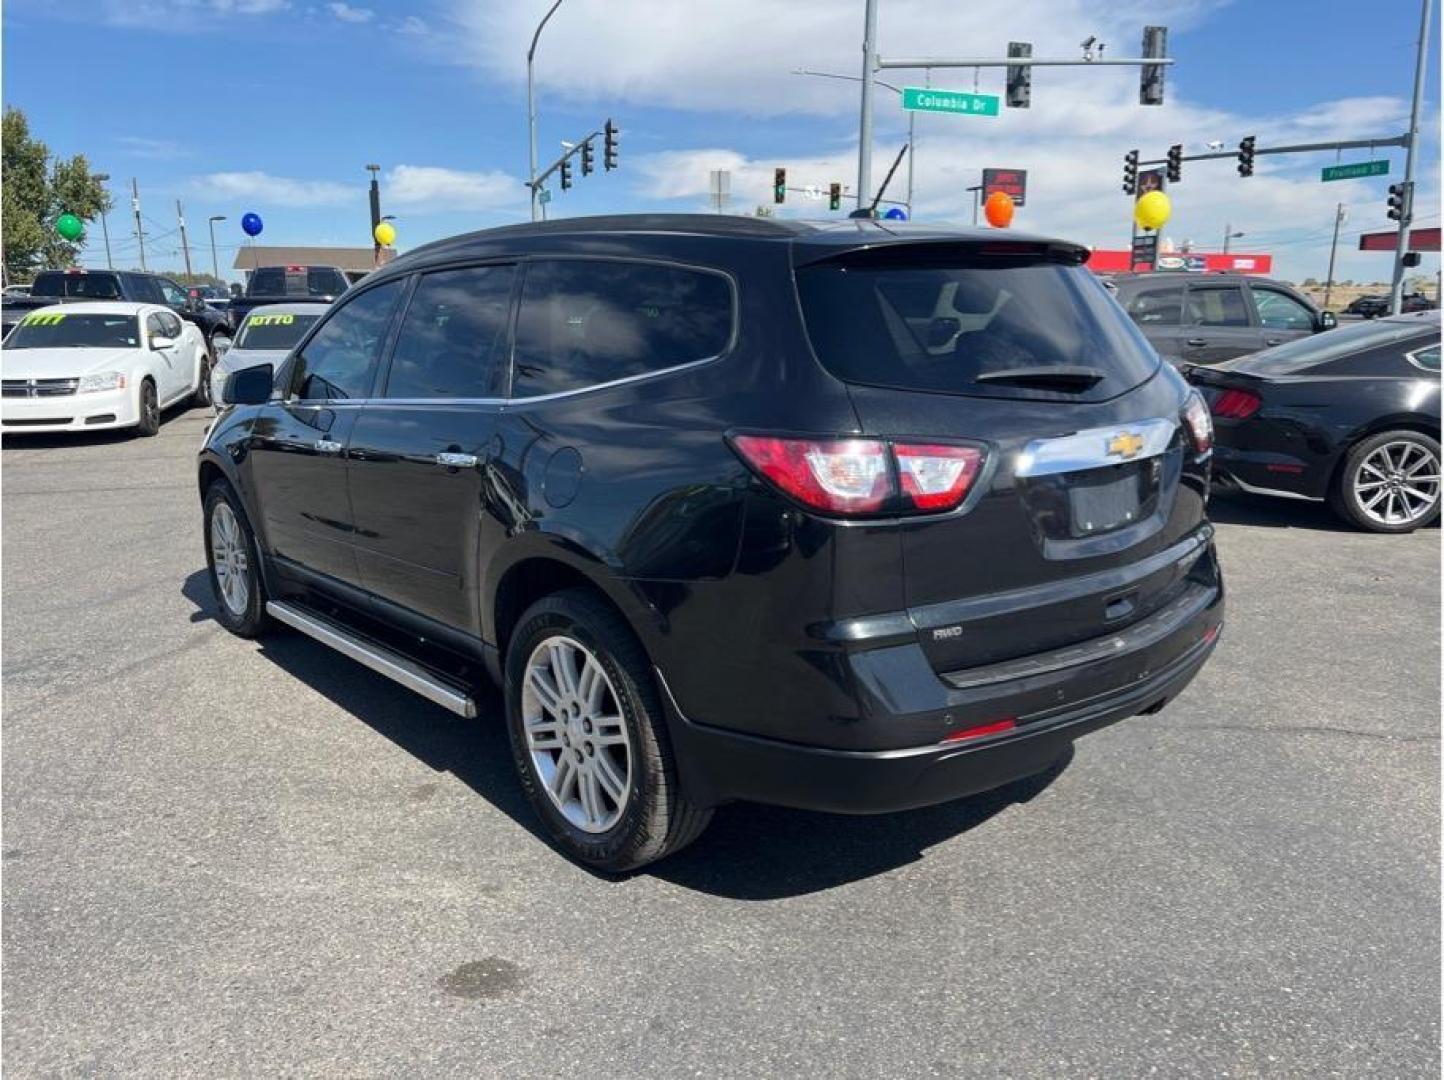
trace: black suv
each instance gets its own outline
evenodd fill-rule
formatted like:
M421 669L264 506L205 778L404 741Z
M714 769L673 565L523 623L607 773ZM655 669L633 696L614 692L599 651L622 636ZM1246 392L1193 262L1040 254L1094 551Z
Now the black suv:
M1069 242L858 221L819 226L738 218L660 215L576 219L495 229L428 245L380 269L339 300L281 364L234 372L198 463L206 546L221 622L244 637L284 622L468 717L484 673L500 684L520 782L553 837L570 856L611 871L661 858L698 835L715 805L734 798L862 814L947 801L1048 769L1078 736L1128 716L1157 711L1192 679L1212 650L1223 619L1222 586L1205 508L1212 434L1204 402L1160 359L1083 264L1088 250Z
M1338 319L1330 312L1321 312L1307 298L1282 282L1241 274L1197 274L1166 272L1114 275L1115 297L1163 357L1175 364L1210 365L1335 327Z

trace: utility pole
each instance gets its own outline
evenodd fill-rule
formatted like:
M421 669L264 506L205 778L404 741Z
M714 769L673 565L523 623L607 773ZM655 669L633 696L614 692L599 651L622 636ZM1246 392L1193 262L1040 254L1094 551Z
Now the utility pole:
M980 193L982 189L982 184L968 187L966 190L973 194L972 207L972 225L977 227L978 221L979 203L981 198Z
M143 233L137 180L133 177L133 197L132 202L135 230L139 252L139 258L142 272L147 270L146 265L143 238Z
M534 87L534 57L541 31L563 1L555 0L541 20L537 27L527 53L527 101L529 148L529 176L531 221L539 221L539 211L544 217L544 210L538 202L537 171L537 132Z
M1230 241L1232 235L1232 227L1231 222L1227 222L1225 228L1223 240L1222 253L1227 255L1229 251Z
M215 222L228 220L225 215L211 215L208 220L212 255L213 269L213 275L219 281L224 280L219 276L214 229Z
M106 213L103 205L100 214L108 269L114 269L108 235L108 226L106 220ZM103 184L111 179L109 174L101 173L94 176L95 180Z
M1322 306L1327 309L1330 299L1334 275L1336 252L1340 228L1346 217L1344 204L1342 202L1337 205L1324 297Z
M176 203L178 222L184 260L185 270L188 285L192 276L192 270L189 252L186 228L181 201L178 199Z
M1401 311L1404 263L1413 216L1413 180L1419 130L1419 116L1421 108L1428 49L1433 0L1422 0L1420 28L1417 50L1412 107L1405 162L1403 211L1400 216L1390 296L1390 314L1397 314Z
M861 81L860 132L858 166L857 209L864 209L871 192L871 153L873 134L873 116L874 74L877 69L876 42L877 14L877 0L865 0L865 19Z

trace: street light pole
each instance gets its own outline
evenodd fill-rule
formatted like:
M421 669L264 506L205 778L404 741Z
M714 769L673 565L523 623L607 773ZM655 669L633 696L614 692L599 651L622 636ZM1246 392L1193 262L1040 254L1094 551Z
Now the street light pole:
M208 218L213 267L213 275L218 281L222 280L218 271L218 265L214 227L215 222L228 220L225 215L213 215Z
M527 100L529 147L529 181L531 216L532 221L539 220L538 192L536 186L537 160L537 132L534 87L534 57L540 35L544 27L560 5L563 0L555 0L541 20L536 29L527 53Z
M102 204L101 213L102 230L106 254L107 264L108 269L114 269L108 235L108 228L105 209ZM110 175L102 173L94 176L95 181L103 184L110 179Z
M863 45L863 62L861 78L861 96L858 161L857 209L865 209L871 198L871 155L873 131L873 108L874 76L876 69L877 0L865 0L865 21Z
M978 214L980 198L980 193L982 189L982 185L975 185L967 188L966 190L973 194L972 217L972 223L975 227L978 223Z
M1401 309L1404 263L1413 216L1413 177L1419 130L1419 123L1428 49L1433 0L1422 0L1420 29L1417 50L1411 115L1407 146L1404 178L1405 196L1403 211L1400 216L1390 296L1390 314L1399 314Z
M1331 295L1335 266L1335 259L1340 228L1346 217L1344 205L1341 201L1337 206L1332 239L1323 305L1327 309Z
M1222 253L1228 254L1232 230L1231 223L1226 223L1223 240Z
M380 165L376 164L368 164L364 167L371 173L369 189L370 212L371 230L373 242L373 268L380 267L380 259L381 245L375 234L377 228L381 220L380 209L379 182L378 177Z

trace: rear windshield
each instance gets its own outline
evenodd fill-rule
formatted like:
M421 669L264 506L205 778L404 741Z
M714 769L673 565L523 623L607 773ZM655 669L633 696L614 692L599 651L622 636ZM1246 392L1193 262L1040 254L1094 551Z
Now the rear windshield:
M327 267L277 267L260 267L252 272L248 289L248 295L324 296L337 297L347 290L347 282L340 270Z
M1397 342L1415 344L1411 339L1427 337L1430 328L1413 319L1403 320L1383 319L1337 328L1294 340L1260 353L1249 355L1224 363L1221 367L1258 375L1275 376L1291 374L1345 356L1368 351ZM1437 338L1438 323L1431 328Z
M913 390L986 396L1033 396L1034 390L978 379L980 375L1008 370L1083 367L1097 369L1104 377L1085 397L1091 400L1114 395L1147 380L1160 363L1150 344L1089 270L1047 262L1005 261L959 255L938 266L931 257L926 265L854 265L829 263L798 269L796 276L808 333L819 359L832 374L848 382Z
M113 273L82 273L72 274L54 272L39 274L31 288L31 295L38 297L83 297L96 300L121 299L122 295L118 276Z
M290 350L321 315L319 311L314 314L276 314L254 313L249 316L241 328L235 345L238 349L261 350Z

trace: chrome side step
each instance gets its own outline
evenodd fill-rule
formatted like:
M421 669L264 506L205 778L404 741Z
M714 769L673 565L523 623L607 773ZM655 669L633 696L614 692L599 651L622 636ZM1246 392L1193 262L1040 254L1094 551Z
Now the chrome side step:
M334 622L321 618L293 605L267 600L266 609L269 615L460 716L467 718L477 717L475 698L453 684L428 671L420 665L396 652L352 634Z

